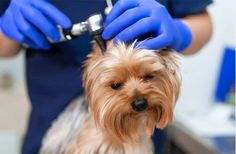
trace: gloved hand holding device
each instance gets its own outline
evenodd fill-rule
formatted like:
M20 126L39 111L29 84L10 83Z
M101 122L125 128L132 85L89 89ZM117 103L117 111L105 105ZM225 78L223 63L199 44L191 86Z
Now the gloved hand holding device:
M49 38L55 41L60 40L60 34L56 26L59 25L63 28L69 28L72 24L69 18L60 11L54 6L50 4L44 0L12 0L4 15L2 17L1 15L0 28L4 35L11 39L35 49L48 49L50 46L48 39Z
M165 7L154 0L119 0L115 5L107 17L106 22L106 27L103 33L103 38L107 40L108 39L114 38L114 43L118 42L118 40L126 42L130 42L146 34L153 34L148 36L141 46L142 48L153 49L158 49L166 47L172 48L178 51L181 51L188 47L191 42L192 38L191 32L189 28L179 19L173 19L169 14Z

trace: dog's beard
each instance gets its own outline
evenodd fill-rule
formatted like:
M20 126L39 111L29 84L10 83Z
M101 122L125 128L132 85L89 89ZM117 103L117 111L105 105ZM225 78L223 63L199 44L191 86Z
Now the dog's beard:
M130 103L135 96L131 97L127 96L127 93L133 93L131 92L125 92L117 96L115 96L111 93L107 91L104 91L100 88L90 95L89 99L91 110L94 115L95 121L98 126L106 131L111 135L119 140L123 141L139 139L140 135L144 135L142 130L145 128L148 135L152 134L155 127L160 128L164 128L168 122L172 121L173 115L173 103L172 89L169 89L171 83L163 79L162 87L149 86L145 88L143 86L139 91L143 93L139 94L146 98L149 103L149 108L141 113L133 111L130 106ZM161 80L157 81L161 83Z
M177 67L174 58L170 55L151 53L153 51L136 51L131 47L127 48L121 45L123 48L113 48L105 55L93 54L88 60L85 65L84 80L85 93L97 127L107 133L108 137L113 138L120 142L129 141L133 141L141 139L144 133L151 135L155 127L160 128L164 128L173 118L173 108L178 96L180 85L179 77L176 75ZM133 100L140 97L147 99L148 107L145 111L139 112L135 112L130 105ZM146 71L155 72L151 75L155 76L152 80L145 82L140 78L138 73L142 73ZM112 90L109 84L115 80L123 81L124 84L121 90ZM128 61L123 59L130 59Z

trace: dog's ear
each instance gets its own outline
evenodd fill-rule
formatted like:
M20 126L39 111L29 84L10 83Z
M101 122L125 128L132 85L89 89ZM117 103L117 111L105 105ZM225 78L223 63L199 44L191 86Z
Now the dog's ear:
M102 56L102 52L100 47L99 46L96 41L92 41L92 45L93 49L91 53L90 55L89 53L89 58L94 57Z
M106 42L107 48L108 50L112 45L113 47L113 40L109 40Z
M167 94L168 97L171 98L172 98L173 105L175 104L178 98L181 85L181 79L179 67L179 58L178 54L174 51L170 49L162 49L157 52L158 56L159 55L161 63L165 66L166 70L166 72L165 70L167 76L166 80L168 79L171 84L168 85L170 86L166 86L166 91L170 91Z
M96 41L92 41L93 50L92 50L91 54L88 55L88 58L97 57L95 58L102 56L104 53L103 52ZM109 41L106 41L107 50L113 45L112 40L107 40Z
M96 41L92 41L92 43L91 41L93 49L90 54L87 55L87 59L84 61L83 66L83 72L84 70L83 77L83 82L84 84L87 80L88 78L87 71L88 73L87 69L90 67L88 66L92 66L93 63L98 61L98 59L100 59L104 54L99 46ZM112 47L113 43L112 45L112 40L108 40L110 41L106 41L107 49L108 51L110 47Z
M161 63L166 67L166 69L173 73L177 73L175 72L179 71L179 58L176 52L170 49L166 48L162 49L157 51L156 52L161 59Z

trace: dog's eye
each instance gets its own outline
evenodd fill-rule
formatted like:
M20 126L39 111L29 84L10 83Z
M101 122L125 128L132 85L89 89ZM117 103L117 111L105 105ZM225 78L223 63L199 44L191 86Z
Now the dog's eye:
M112 89L117 90L121 88L122 86L122 84L120 83L112 83L111 86Z
M149 81L155 77L152 75L147 75L145 76L144 77L144 81Z

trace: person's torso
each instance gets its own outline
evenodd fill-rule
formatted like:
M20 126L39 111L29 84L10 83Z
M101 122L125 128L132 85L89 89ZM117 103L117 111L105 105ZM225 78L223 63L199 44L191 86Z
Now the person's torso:
M33 105L41 105L42 101L47 101L48 97L52 95L52 96L57 95L59 91L68 90L65 88L69 88L68 91L74 90L74 92L70 94L70 99L73 95L73 93L82 93L82 88L80 74L81 67L83 62L86 58L86 55L92 50L91 45L91 38L87 33L73 40L61 43L52 44L50 49L46 51L27 49L26 60L27 84L30 98ZM107 6L106 4L106 0L47 0L68 16L72 21L72 23L76 23L84 21L92 14L99 12L104 15L104 11ZM163 0L160 0L161 3L167 5L167 1ZM68 97L65 93L61 97ZM113 0L113 5L118 0ZM77 78L72 80L73 77ZM45 97L45 99L41 100L41 99ZM75 74L78 75L80 76L75 76ZM73 84L67 83L72 82ZM105 21L105 15L104 18Z
M73 40L65 42L60 43L52 44L50 49L47 51L27 49L26 60L27 81L29 89L29 94L33 105L37 104L41 104L41 98L45 96L45 94L50 95L53 93L57 93L61 90L58 88L67 88L70 84L66 82L76 82L73 80L68 81L66 77L74 75L79 72L82 65L82 63L85 59L87 54L92 50L91 45L91 37L86 33ZM84 21L92 14L99 12L103 14L106 6L106 0L49 0L47 1L55 6L66 15L71 19L72 23L76 23ZM43 93L40 98L35 98L36 93L38 94ZM80 76L77 76L77 80L80 81ZM81 93L81 85L79 85L79 90ZM65 85L62 87L58 87L61 84ZM75 71L72 74L72 68ZM54 87L57 87L56 91ZM54 85L49 85L52 83ZM72 87L69 88L72 89Z
M43 135L44 135L54 119L58 116L71 101L83 93L82 82L81 80L82 64L85 59L87 54L91 51L91 38L86 34L74 40L52 45L51 50L46 51L27 49L26 54L26 79L28 92L32 106L32 111L29 124L28 131L26 135L22 153L27 154L37 153L40 146ZM83 21L90 15L97 12L103 13L106 6L105 0L47 0L63 12L75 23Z

